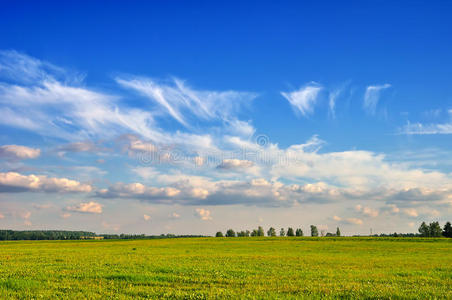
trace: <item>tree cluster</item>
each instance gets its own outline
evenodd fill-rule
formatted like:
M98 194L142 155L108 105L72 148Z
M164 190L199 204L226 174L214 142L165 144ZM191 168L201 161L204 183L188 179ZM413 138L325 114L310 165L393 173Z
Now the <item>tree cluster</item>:
M263 227L259 226L258 228L251 231L247 230L243 231L237 231L237 232L232 229L228 229L224 235L221 231L218 231L215 236L218 237L254 237L265 236L265 232ZM289 227L286 231L283 227L279 231L279 236L283 237L284 235L289 237L294 236L304 236L303 230L300 228L295 228ZM267 236L274 237L278 235L276 229L271 226L267 231ZM311 224L311 236L319 236L319 233L317 227ZM338 227L335 234L331 233L327 233L326 236L340 236L341 234Z
M423 221L418 230L420 234L420 236L425 237L440 237L442 236L452 238L452 226L450 222L447 222L442 229L439 223L440 222L432 222L428 225L424 222Z

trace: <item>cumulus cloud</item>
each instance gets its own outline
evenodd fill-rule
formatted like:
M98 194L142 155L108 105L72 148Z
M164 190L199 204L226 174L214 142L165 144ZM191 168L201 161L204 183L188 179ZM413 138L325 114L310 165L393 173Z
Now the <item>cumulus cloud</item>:
M24 175L14 172L8 172L4 173L0 173L0 192L35 192L33 191L42 192L83 192L87 193L92 191L92 187L87 184L83 184L77 181L65 178L55 178L42 175Z
M102 212L103 205L96 202L91 201L84 203L80 203L76 205L66 207L65 211L84 213L99 214L103 213Z
M229 159L224 159L221 164L216 167L219 169L224 169L228 170L235 169L244 169L252 167L254 165L253 162L249 161L249 160Z
M41 153L40 149L17 145L2 145L4 146L0 146L0 158L15 159L33 159L39 157Z
M180 218L180 214L179 214L175 212L174 212L170 214L170 217L174 219Z
M196 216L197 216L202 220L206 221L208 220L212 220L211 213L209 210L201 208L197 208L195 212Z
M281 92L282 96L287 99L295 111L301 114L301 116L306 116L312 114L320 92L322 89L322 87L314 82L302 87L298 90L290 92Z
M364 97L363 107L367 112L371 114L375 114L378 102L379 102L380 98L381 91L391 87L391 85L389 84L385 84L381 85L372 85L367 87L366 90Z
M352 225L362 225L363 223L363 221L361 219L357 218L343 218L335 215L331 218L335 221L339 222L343 224Z
M392 213L392 214L396 214L400 212L400 208L398 207L396 206L398 205L392 204L388 204L381 208L382 213L383 212Z
M337 221L341 221L343 219L340 217L335 215L334 217L333 215L333 220Z
M98 197L107 198L136 198L146 200L161 200L170 199L175 197L180 194L181 191L179 189L171 187L152 187L146 186L140 183L132 183L130 184L118 183L111 186L107 189L102 189L96 192Z
M63 145L58 147L57 150L60 155L63 155L67 152L76 152L74 153L81 152L93 152L101 150L97 145L90 141L86 141L84 142L76 142Z
M51 208L55 207L51 204L40 204L34 203L33 205L33 209L34 208L38 210L42 210Z
M451 177L447 174L436 171L428 171L421 169L411 168L405 164L387 161L384 155L371 152L355 150L351 151L321 153L317 151L322 145L318 142L313 141L305 144L293 145L285 149L268 149L265 157L267 163L271 165L271 176L296 180L300 178L327 182L333 185L351 187L355 189L366 190L378 189L383 192L390 189L392 194L396 191L406 191L405 194L410 193L414 195L416 190L429 189L433 191L451 187ZM425 199L427 195L434 197L432 193L419 192L418 194ZM398 196L403 198L403 193ZM314 152L310 149L314 147Z
M361 213L366 216L373 217L377 217L379 215L379 211L375 209L369 207L365 207L361 205L356 205L355 208L356 211Z
M419 214L418 213L416 209L412 208L407 208L403 210L403 213L408 216L411 217L418 217Z
M346 218L345 221L346 223L351 224L358 225L362 225L363 223L364 222L360 219L358 218Z
M71 217L71 213L65 212L66 213L62 213L61 216L60 214L61 218L66 219L70 217Z

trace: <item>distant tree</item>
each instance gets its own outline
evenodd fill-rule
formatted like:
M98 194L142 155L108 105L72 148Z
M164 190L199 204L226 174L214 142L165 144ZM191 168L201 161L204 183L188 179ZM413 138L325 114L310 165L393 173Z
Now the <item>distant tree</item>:
M421 236L424 237L429 237L430 235L430 233L429 226L424 222L423 221L418 230Z
M250 237L250 232L251 231L247 230L245 232L245 237Z
M228 237L236 237L236 234L234 230L232 229L228 229L225 236Z
M326 234L326 230L321 230L320 233L323 238Z
M333 237L337 235L330 232L327 232L326 235L326 237Z
M430 236L433 237L441 237L442 233L442 230L438 222L432 222L431 224L430 222L429 228Z
M276 236L276 232L275 228L271 227L270 228L267 232L267 235L272 237Z
M251 231L251 236L254 237L258 236L258 230L257 229L253 229L252 233Z
M444 237L452 238L452 226L450 222L447 222L444 226L443 233L442 233Z
M263 227L259 226L257 232L257 236L265 236L264 230Z
M285 236L285 232L284 228L281 228L280 231L280 235L281 237Z
M222 232L220 231L216 233L216 237L224 237Z
M341 234L339 227L337 227L336 233L336 237L337 235L338 237L342 235Z
M237 237L244 237L245 235L245 231L242 230L242 231L237 232Z
M303 236L303 232L301 228L297 228L299 229L296 229L296 236Z
M293 228L289 227L287 231L287 236L295 236Z
M319 234L317 227L313 225L309 226L311 227L311 235L312 237L316 237L320 235Z

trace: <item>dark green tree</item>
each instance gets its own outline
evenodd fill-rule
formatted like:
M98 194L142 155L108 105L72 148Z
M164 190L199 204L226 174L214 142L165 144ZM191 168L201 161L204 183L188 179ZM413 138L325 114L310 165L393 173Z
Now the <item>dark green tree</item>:
M447 222L444 226L443 233L442 233L444 237L452 238L452 226L450 222Z
M319 235L319 233L317 227L313 225L309 226L311 227L311 236L314 237L318 237Z
M275 228L271 227L270 228L267 232L267 235L272 237L276 236L276 232Z
M284 228L281 228L280 232L280 236L282 237L285 236L285 232Z
M224 237L222 232L220 231L216 233L216 237Z
M296 229L296 236L303 236L303 232L301 228L297 228L299 229Z
M338 237L342 235L341 234L339 227L337 227L336 233L336 237L337 235Z
M289 227L287 231L287 236L295 236L293 228Z
M234 230L232 229L228 229L225 236L228 237L236 237L236 234Z
M257 236L265 236L264 230L263 227L259 226L257 232Z
M421 236L424 237L429 237L430 235L430 233L429 226L424 222L423 221L418 230Z
M439 222L432 222L431 224L430 222L429 228L430 236L433 237L441 237L442 235L442 230L439 224Z
M253 229L252 233L251 231L251 236L253 237L257 237L258 235L258 230L257 229Z

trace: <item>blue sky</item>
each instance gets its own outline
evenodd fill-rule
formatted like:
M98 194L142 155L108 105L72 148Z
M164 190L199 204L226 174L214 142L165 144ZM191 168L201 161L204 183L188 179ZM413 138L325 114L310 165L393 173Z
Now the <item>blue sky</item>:
M450 157L452 126L452 37L451 4L445 1L428 2L416 1L405 2L377 1L339 3L334 1L300 2L131 2L44 2L4 1L0 15L0 226L17 229L30 228L88 229L98 232L193 233L208 234L227 227L250 228L257 226L304 227L316 223L327 231L339 226L349 233L401 231L415 231L421 220L448 220L452 214L452 161Z

